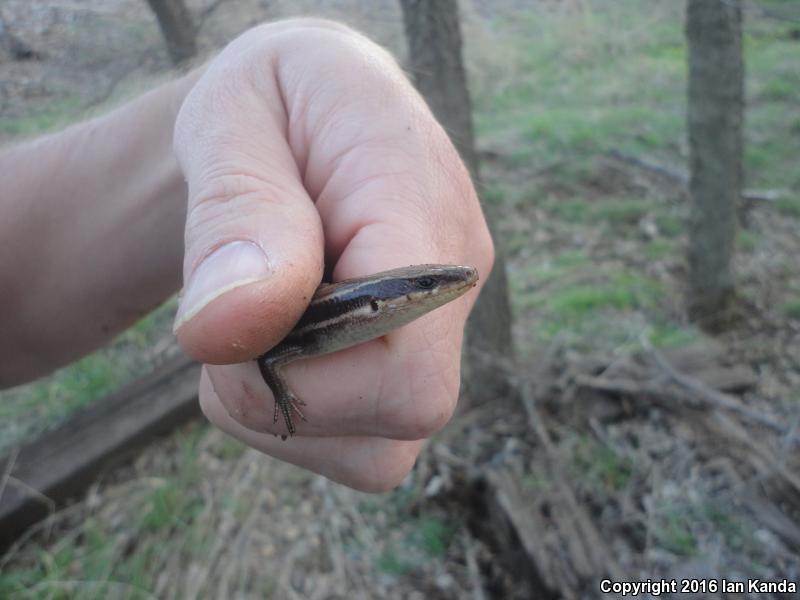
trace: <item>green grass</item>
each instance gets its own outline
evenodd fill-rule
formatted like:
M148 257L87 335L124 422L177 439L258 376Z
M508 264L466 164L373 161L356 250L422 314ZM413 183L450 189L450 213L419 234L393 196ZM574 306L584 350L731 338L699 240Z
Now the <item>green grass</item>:
M554 482L540 473L529 473L524 475L521 480L522 487L526 490L534 494L543 492L551 488Z
M646 256L653 260L659 260L664 259L679 253L679 250L674 243L669 240L659 238L648 242L644 249Z
M593 212L597 220L603 221L613 228L629 228L636 225L639 221L654 209L639 199L621 199L617 200L608 200L598 203Z
M513 199L515 211L526 202L547 214L533 225L549 233L551 243L539 247L517 226L507 238L510 257L534 257L518 267L512 279L514 309L518 316L527 315L538 344L562 335L579 344L590 341L620 342L632 315L644 316L654 344L667 347L691 342L697 334L679 323L680 298L633 267L622 276L613 272L602 277L597 259L584 254L577 265L558 264L553 255L561 250L558 242L593 232L601 239L642 243L638 224L644 218L655 220L656 234L641 246L641 259L673 263L683 255L687 235L686 204L633 196L628 191L598 188L593 184L602 176L595 157L613 149L667 165L686 166L686 49L682 6L675 3L622 1L573 12L538 11L516 17L507 38L513 45L490 70L492 77L473 79L476 132L488 147L499 148L492 140L503 140L512 166L557 164L525 190L491 181L499 207ZM744 48L746 65L745 170L747 188L790 189L791 194L774 205L786 217L800 218L800 173L795 164L800 152L800 105L797 101L800 84L800 45L789 39L786 25L774 20L747 18ZM743 230L737 240L737 251L752 252L761 241L757 234ZM474 51L479 65L492 61Z
M182 466L178 476L160 481L142 507L141 530L156 532L171 529L183 529L189 526L202 509L203 497L193 485L202 479L202 468L197 464L198 446L206 429L200 427L196 427L184 433L179 439L178 461Z
M697 554L698 548L698 541L693 529L697 526L697 521L694 515L689 512L686 507L676 506L669 510L660 520L660 524L654 527L653 536L660 546L680 556L692 556Z
M626 487L633 473L634 465L630 459L619 454L612 448L589 438L581 438L573 449L572 462L578 476L582 480L588 482L601 493L608 494L620 491Z
M652 150L662 145L663 141L676 126L676 120L680 115L670 111L661 111L653 113L643 107L629 106L622 110L612 107L603 109L592 107L577 106L553 108L539 112L524 119L520 124L523 135L533 144L546 146L559 155L574 152L579 154L598 153L615 148L614 140L618 140L623 147L638 151Z
M53 102L50 106L40 109L36 112L12 119L0 118L0 135L11 137L27 138L65 126L75 121L81 113L80 98L76 97L58 95L58 100Z
M388 529L392 532L390 537L383 542L382 548L375 561L375 568L384 573L395 576L402 576L413 572L429 562L439 560L449 549L459 525L448 517L435 514L420 513L414 508L418 506L418 496L413 486L403 486L385 497L365 497L359 504L359 512L369 519L376 518L388 519ZM364 550L357 541L357 546L352 549L357 553Z
M388 574L396 576L402 575L412 569L412 565L402 558L398 550L394 545L390 545L387 549L384 550L378 558L377 565L380 570Z
M631 238L635 238L641 235L638 225L643 218L651 216L655 222L658 234L668 237L676 237L685 232L683 221L665 206L642 198L609 196L600 195L587 199L585 191L575 189L571 192L566 184L563 191L569 195L563 198L551 198L541 202L541 206L553 217L564 223L583 226L603 226L610 235L621 235ZM574 188L578 187L579 181L573 181L570 185ZM665 242L664 238L658 238L658 242Z
M502 55L503 62L487 65L493 76L474 77L477 136L490 137L500 132L522 132L523 147L514 148L513 153L530 162L545 162L559 156L571 161L577 156L615 148L634 154L642 152L674 159L680 165L686 158L676 156L685 138L686 56L682 5L678 3L639 3L623 1L604 4L581 14L539 12L519 15L514 22L516 53ZM792 40L781 22L749 18L745 20L744 52L746 65L747 111L745 122L747 144L745 168L749 187L771 188L800 185L800 174L794 164L800 153L800 138L786 123L800 123L800 104L797 100L800 83L800 44ZM491 60L479 55L484 48L471 49L478 65Z
M390 542L379 556L376 564L379 570L392 575L402 575L412 571L424 562L439 559L446 553L452 541L457 528L452 524L438 517L426 516L409 520L403 525L404 533L401 541Z
M585 201L580 199L560 199L550 203L549 212L561 221L574 224L583 224L589 221L589 207Z
M455 531L455 527L441 519L432 517L425 517L419 521L417 533L415 541L419 544L427 556L431 558L438 558L444 555L448 548L453 538Z
M109 393L130 378L130 372L126 365L113 359L108 353L100 352L89 356L45 379L34 384L0 393L0 450L20 442L60 422L74 412L90 404L94 400Z
M691 327L668 323L654 325L648 333L648 338L653 345L657 347L666 349L687 346L702 340L702 334L697 330Z
M752 252L756 249L762 237L759 234L752 231L740 229L737 233L736 240L736 246L737 250L745 253Z
M174 299L139 321L110 345L81 359L75 363L33 383L8 390L0 391L0 452L12 445L19 444L41 432L55 427L77 411L89 405L96 400L109 394L125 383L147 371L149 364L141 358L142 353L146 350L169 329L175 309Z
M566 251L540 261L527 261L518 275L510 280L511 294L521 309L530 307L541 303L538 291L544 286L569 277L571 274L580 273L591 266L591 261L589 257L581 252Z
M800 320L800 296L796 296L786 301L784 305L784 312L786 316L792 319Z
M745 544L745 540L751 537L752 532L747 531L739 516L729 507L722 504L704 506L705 517L723 537L728 547L735 548L740 548Z
M630 341L632 313L652 313L656 318L658 305L665 293L660 283L635 271L620 271L610 270L604 273L590 258L580 253L566 254L564 263L552 262L534 264L511 280L512 290L512 305L517 316L530 322L534 337L540 343L548 343L556 337L565 337L581 347L615 346ZM669 319L663 316L655 320L670 323ZM663 336L666 340L670 336L664 332ZM676 340L682 334L674 334ZM671 325L665 325L667 331Z
M498 37L482 48L466 43L472 67L476 130L480 141L507 154L509 167L524 169L507 180L488 180L481 196L508 219L528 219L528 210L542 211L543 242L522 226L502 238L516 257L526 251L527 260L514 262L513 299L519 327L529 327L538 345L562 335L577 347L638 345L637 333L644 332L657 347L668 348L694 343L701 335L672 314L664 299L677 293L654 278L641 264L672 260L686 240L685 205L632 196L628 190L599 191L591 185L598 174L596 156L612 149L677 166L686 165L685 124L686 51L683 36L682 3L623 1L598 4L586 11L531 12L510 23L497 23ZM146 597L141 590L154 589L164 561L176 554L185 566L204 559L215 540L203 520L202 465L197 464L198 439L190 432L179 443L177 476L153 480L151 488L137 497L142 510L121 527L88 519L78 535L36 548L35 558L14 565L0 576L0 597L76 597L62 582L85 581L80 597L101 598L113 595L115 582L125 582L127 598ZM747 16L745 48L747 66L746 187L790 190L790 195L773 205L785 217L800 218L800 173L795 165L800 152L800 106L797 102L800 44L787 40L785 24ZM120 339L125 351L104 350L33 386L4 393L0 400L0 448L61 421L72 411L105 394L135 374L129 357L148 348L161 321L154 315L144 319ZM358 510L371 519L389 515L395 536L385 541L375 559L376 569L388 575L405 575L448 554L457 526L445 518L411 514L412 489L406 488L390 496L388 512L378 499L363 500ZM673 504L657 511L652 543L684 557L698 553L699 526L715 530L732 546L746 537L732 513ZM628 487L637 467L629 458L593 439L581 439L573 448L571 465L599 495L613 495ZM49 109L0 125L0 134L29 135L60 125L77 113L77 103L66 94ZM211 451L216 460L233 461L242 456L243 446L230 440ZM248 507L233 494L222 497L215 506L238 518ZM640 243L641 255L614 255L616 241ZM644 241L637 225L644 216L656 221L655 237ZM800 319L800 297L789 297L782 306L787 317ZM744 231L738 242L739 251L752 251L759 239ZM525 179L524 168L555 164L544 176ZM529 476L522 483L536 489L549 487L548 481ZM363 552L358 540L346 540L345 549ZM267 582L262 592L268 596L275 584Z
M778 199L775 203L777 210L783 215L795 218L800 218L800 196L793 196Z
M548 302L549 308L561 318L568 321L575 321L586 317L588 313L607 308L621 309L634 308L637 298L635 290L627 287L610 284L600 284L598 285L591 285L568 287L551 296Z
M783 78L779 78L770 80L764 83L761 89L761 92L766 100L779 101L791 100L795 98L797 93L797 89L791 81Z
M605 309L623 310L647 307L652 304L659 284L635 273L619 272L612 273L602 281L584 285L577 285L566 287L549 296L545 304L553 314L563 321L572 322L578 321Z
M485 187L479 190L481 199L484 204L498 208L506 206L506 192L502 187L496 186L492 186L490 187Z
M29 598L105 598L109 597L152 598L148 590L155 589L162 568L168 558L178 554L186 564L206 558L214 534L200 517L206 502L202 485L203 471L198 462L199 446L208 427L197 424L177 434L180 469L169 478L152 478L149 486L141 485L136 488L137 504L142 507L137 520L118 521L110 523L90 517L81 523L77 529L47 546L31 545L37 553L23 560L24 567L5 570L0 577L0 597Z
M656 215L655 220L657 228L662 235L669 237L676 237L686 232L686 226L684 220L673 214L669 213L661 213Z
M653 521L652 535L660 545L674 553L683 556L695 556L700 552L699 538L707 539L714 531L724 542L726 547L733 550L744 551L751 556L760 553L754 540L751 524L740 515L736 508L726 501L694 500L692 501L680 501L673 504L667 504L656 510Z
M479 82L476 97L476 128L479 135L490 135L500 130L521 131L533 149L530 157L542 160L556 156L573 158L581 153L594 152L614 147L630 151L658 148L678 144L683 122L683 97L677 94L663 95L663 89L679 87L685 75L685 61L681 28L672 26L671 20L680 14L672 8L661 6L646 16L632 4L621 1L577 18L573 15L539 13L520 16L516 28L524 32L513 66L515 71L506 75L507 84L498 89L492 86L493 79ZM498 71L509 70L506 65L496 65Z

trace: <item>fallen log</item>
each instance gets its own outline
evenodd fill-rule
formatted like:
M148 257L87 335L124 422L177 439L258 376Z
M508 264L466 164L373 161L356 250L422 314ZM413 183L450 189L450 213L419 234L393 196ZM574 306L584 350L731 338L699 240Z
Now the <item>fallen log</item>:
M44 434L25 446L14 449L0 460L3 475L0 481L0 550L7 548L26 528L48 516L54 509L85 490L103 470L120 462L152 441L153 437L167 433L179 425L200 415L196 394L201 366L182 354L143 378L124 386L114 393L79 412L57 429Z

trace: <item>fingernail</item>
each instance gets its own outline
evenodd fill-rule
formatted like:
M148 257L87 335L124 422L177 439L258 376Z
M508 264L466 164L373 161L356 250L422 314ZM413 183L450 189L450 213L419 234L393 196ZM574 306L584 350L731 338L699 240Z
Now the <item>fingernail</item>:
M176 331L199 312L210 302L225 293L240 286L266 279L271 274L266 256L260 247L251 242L237 241L222 246L206 257L193 272L183 290L173 329Z

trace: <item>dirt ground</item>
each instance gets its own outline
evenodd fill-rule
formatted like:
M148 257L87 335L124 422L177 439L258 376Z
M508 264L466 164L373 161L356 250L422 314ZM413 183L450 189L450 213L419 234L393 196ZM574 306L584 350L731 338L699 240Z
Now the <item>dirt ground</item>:
M465 392L462 411L425 449L413 473L396 493L366 496L247 450L198 422L155 444L128 465L107 474L84 497L34 530L0 561L0 595L22 598L600 598L600 579L639 581L664 578L682 581L800 581L800 233L800 210L755 195L745 205L736 268L739 278L738 318L731 331L712 339L694 330L683 318L684 223L688 213L684 181L685 148L680 142L653 149L666 173L623 152L539 153L522 132L526 107L503 108L504 90L513 89L527 46L547 41L518 35L528 22L516 16L530 10L538 19L575 19L551 60L563 60L567 69L590 59L579 44L565 45L607 7L605 2L495 2L462 4L470 72L479 107L499 106L477 120L485 199L501 204L500 236L509 254L519 356L515 365L497 364L509 374L509 396L480 402ZM156 22L141 0L5 0L0 15L40 58L17 61L0 48L0 141L17 139L103 111L172 74ZM308 1L230 0L222 3L188 0L201 25L198 42L206 56L252 24L299 14L344 19L404 57L399 5L391 1ZM662 6L650 12L625 2L646 16L624 42L634 46L658 17L680 29L680 11ZM709 592L665 597L787 598L793 595ZM800 181L788 175L779 195L797 199ZM494 113L516 114L502 128Z

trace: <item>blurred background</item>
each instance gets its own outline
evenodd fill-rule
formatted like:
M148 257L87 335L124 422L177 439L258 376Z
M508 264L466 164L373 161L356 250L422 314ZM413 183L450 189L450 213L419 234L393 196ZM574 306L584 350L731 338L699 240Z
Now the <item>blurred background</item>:
M202 61L252 25L296 15L336 19L364 32L396 55L450 134L470 168L501 252L492 279L469 325L462 398L455 418L429 443L403 486L389 494L367 496L261 455L206 425L195 406L197 367L181 355L170 330L176 302L169 301L109 346L42 380L0 393L0 598L603 598L599 581L708 580L686 589L696 597L790 598L800 580L800 56L800 5L796 1L684 0L350 0L3 0L0 4L0 140L5 146L105 112ZM774 581L766 593L721 593L721 579Z

